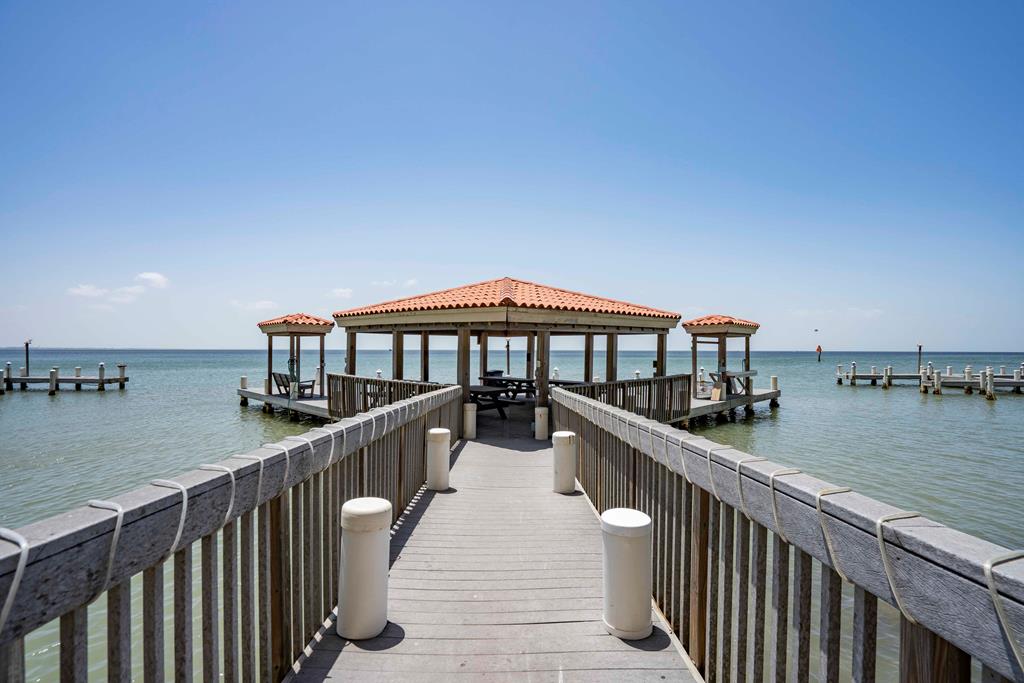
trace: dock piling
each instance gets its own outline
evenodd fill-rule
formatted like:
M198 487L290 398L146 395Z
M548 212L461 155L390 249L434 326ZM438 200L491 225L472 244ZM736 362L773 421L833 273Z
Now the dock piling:
M60 390L59 376L59 366L54 366L53 369L55 376L56 377L58 381L55 382L55 390L58 391Z
M240 389L244 390L248 389L247 376L240 376ZM244 406L248 406L248 398L243 395L240 399L240 405L244 407Z
M877 370L876 366L871 366L870 370L872 378L871 381L871 385L876 387L877 383L877 379L875 377Z
M7 362L4 369L4 388L8 391L13 390L12 377L12 372L11 363Z
M1020 382L1022 378L1022 370L1019 368L1014 370L1013 374L1013 378L1016 382ZM1012 392L1018 394L1022 393L1021 387L1018 385L1013 388Z
M104 382L105 374L105 364L101 362L98 366L98 378L97 391L105 391L105 386Z
M849 376L849 382L851 386L856 386L856 362L851 362L851 370Z
M120 390L125 389L126 367L126 363L118 363L117 365L119 372L119 378L118 385Z
M74 369L76 378L81 378L81 367L77 365ZM82 386L81 382L75 382L75 391L81 391Z
M26 367L20 367L19 377L27 377L27 371ZM27 383L24 382L20 383L20 390L27 390Z
M921 365L920 374L920 383L919 385L921 393L927 393L928 387L927 370Z
M56 394L57 386L57 368L52 368L49 372L49 386L48 395L53 396Z
M994 388L994 374L992 368L990 367L986 369L985 378L985 399L992 401L996 399Z
M936 371L933 376L933 382L932 380L933 388L932 393L935 395L942 395L942 375Z

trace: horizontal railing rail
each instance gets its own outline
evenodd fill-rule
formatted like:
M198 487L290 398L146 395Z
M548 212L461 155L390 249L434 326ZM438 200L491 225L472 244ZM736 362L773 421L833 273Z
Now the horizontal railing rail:
M878 598L900 611L899 664L902 680L970 681L971 658L980 663L985 681L1024 680L1019 642L1024 632L1024 555L789 468L566 390L552 389L556 428L576 432L578 448L577 478L599 512L621 506L638 508L651 516L654 526L654 598L707 680L762 680L767 666L773 680L787 680L787 665L796 680L808 680L811 658L811 606L812 566L819 566L820 584L817 655L820 681L839 680L843 581L853 585L852 680L875 681ZM771 580L771 605L766 604L766 581Z
M203 679L280 681L335 606L338 584L340 507L345 500L361 496L379 496L391 502L396 520L425 482L426 429L446 426L456 439L462 414L461 389L436 387L431 392L392 403L210 465L115 496L0 535L0 681L23 681L26 675L25 637L59 618L59 668L61 681L84 681L89 670L88 645L98 635L87 627L87 606L106 594L106 667L108 680L161 680L170 669L177 680L189 680L201 654ZM164 653L164 570L169 563L173 569L173 653ZM132 578L142 574L142 641L132 637ZM201 595L201 630L193 626L193 590ZM132 672L133 651L141 648L142 672ZM200 553L200 577L193 577L193 547Z
M662 423L670 423L685 419L689 415L691 403L691 376L686 373L666 376L590 383L565 387L566 391L588 397Z
M436 383L364 377L345 374L327 374L328 411L332 419L339 419L350 416L402 400L434 391L443 386Z

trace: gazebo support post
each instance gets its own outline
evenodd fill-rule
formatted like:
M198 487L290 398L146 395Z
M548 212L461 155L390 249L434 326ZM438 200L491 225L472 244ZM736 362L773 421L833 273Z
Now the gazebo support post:
M325 370L325 341L326 335L320 335L320 340L319 348L320 352L319 357L319 378L320 394L326 396L327 392L325 382L326 371Z
M488 368L488 336L486 332L482 332L479 336L479 373L481 377L486 375Z
M526 359L525 376L530 379L534 379L535 375L535 362L536 358L535 353L535 332L528 332L526 336Z
M273 382L272 378L273 366L273 335L268 334L267 337L268 342L267 353L267 372L265 384L265 393L269 394L272 393Z
M404 378L404 334L399 331L392 332L392 379L400 380Z
M724 333L718 336L718 351L717 355L718 375L718 383L721 388L721 391L719 400L726 400L728 396L728 385L726 380L727 362L727 337Z
M538 364L536 405L539 407L547 407L549 399L550 352L550 333L547 331L541 331L537 333L537 346Z
M606 364L605 381L609 382L617 380L617 334L611 333L606 335Z
M667 333L657 335L656 365L654 374L659 377L666 376L667 350Z
M297 381L301 381L301 335L294 335L295 345L295 349L294 353L295 359L295 373Z
M429 332L423 331L420 336L420 377L421 381L425 382L429 381Z
M697 369L697 354L698 346L697 335L693 334L691 338L691 389L692 397L696 398L698 394Z
M588 383L593 381L593 361L594 339L593 333L586 333L584 337L584 382Z
M471 332L469 326L460 326L457 331L457 381L462 390L462 399L464 403L469 401L470 396L469 391L470 382L469 379L470 371L469 367L470 341Z
M346 335L346 350L345 373L351 375L356 375L356 343L357 335L355 332L349 331Z

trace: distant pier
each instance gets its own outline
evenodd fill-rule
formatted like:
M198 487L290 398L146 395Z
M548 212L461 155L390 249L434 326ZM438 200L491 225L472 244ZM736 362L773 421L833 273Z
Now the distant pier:
M0 384L0 396L9 391L13 391L16 385L23 391L28 389L28 384L43 384L47 386L49 395L54 395L61 390L61 385L72 385L75 391L80 391L84 385L95 385L98 391L105 391L107 385L117 384L119 389L124 389L129 379L126 373L126 363L117 364L117 373L110 376L106 375L105 363L99 363L96 376L83 376L81 367L75 367L73 376L61 376L59 367L52 367L46 375L29 376L25 367L19 368L18 376L14 375L11 363L7 362L3 369L3 380Z
M847 371L843 364L836 365L836 383L841 386L845 381L848 385L855 386L859 383L889 389L896 381L908 381L917 385L922 393L942 394L944 389L960 389L966 394L976 393L994 401L997 389L1009 390L1012 394L1021 394L1024 387L1024 361L1019 367L1010 369L1006 365L996 368L992 366L976 369L967 364L960 373L954 372L953 366L946 366L944 371L930 364L919 366L918 372L895 372L892 366L881 367L871 366L867 373L857 368L857 362L851 362Z

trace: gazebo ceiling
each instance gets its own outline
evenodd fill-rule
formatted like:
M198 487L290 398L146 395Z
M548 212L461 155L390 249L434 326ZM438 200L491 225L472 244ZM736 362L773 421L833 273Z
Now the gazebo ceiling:
M293 313L262 321L257 324L260 330L267 335L282 335L286 334L303 335L325 335L331 332L335 323L331 320L303 313Z
M711 314L683 322L682 325L684 330L691 335L712 336L751 336L756 333L759 327L759 323L731 316L715 314Z
M680 317L677 313L507 277L337 312L333 315L338 325L352 331L380 331L426 329L441 331L467 326L480 330L495 329L511 332L538 329L576 333L593 329L628 333L664 332L677 325Z

